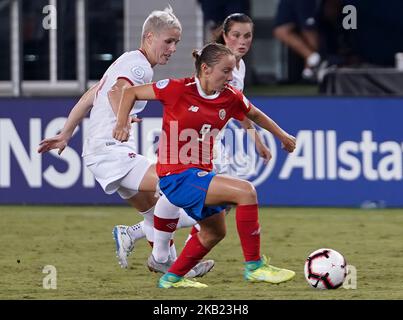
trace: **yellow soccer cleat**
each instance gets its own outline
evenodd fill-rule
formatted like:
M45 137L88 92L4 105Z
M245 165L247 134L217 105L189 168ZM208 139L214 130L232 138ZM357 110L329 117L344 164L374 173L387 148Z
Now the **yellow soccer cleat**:
M277 284L291 280L295 276L295 272L290 270L279 268L269 265L266 257L262 256L260 263L256 268L251 270L247 265L245 269L244 276L247 281L254 282L266 282L274 284Z
M207 285L196 281L187 279L188 278L181 277L171 273L166 273L168 274L164 274L159 280L158 285L159 288L169 289L167 288L204 288L208 287Z

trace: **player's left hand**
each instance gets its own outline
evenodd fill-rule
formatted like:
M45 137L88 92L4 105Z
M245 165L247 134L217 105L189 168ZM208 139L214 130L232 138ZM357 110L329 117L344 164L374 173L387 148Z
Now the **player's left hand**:
M266 164L271 160L272 156L270 149L265 145L263 144L257 143L256 146L257 151L261 158L262 157L264 159L264 163Z
M133 122L138 122L132 120L135 118L129 117L125 125L121 125L118 121L116 124L112 134L115 139L121 142L129 141L128 140L130 136L131 124Z
M65 134L61 133L53 137L44 139L39 143L38 152L39 153L45 153L49 151L54 149L58 149L58 155L62 155L61 154L67 145L69 139Z

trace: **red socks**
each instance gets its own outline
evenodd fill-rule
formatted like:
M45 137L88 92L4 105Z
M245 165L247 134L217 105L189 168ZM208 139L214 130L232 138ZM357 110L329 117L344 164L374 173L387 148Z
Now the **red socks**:
M260 227L258 221L258 204L252 205L238 205L236 209L236 220L237 228L243 252L244 256L246 262L251 261L255 261L260 260Z
M168 271L169 272L179 276L183 276L197 264L210 250L206 249L200 242L198 235L194 235L186 244L180 255Z

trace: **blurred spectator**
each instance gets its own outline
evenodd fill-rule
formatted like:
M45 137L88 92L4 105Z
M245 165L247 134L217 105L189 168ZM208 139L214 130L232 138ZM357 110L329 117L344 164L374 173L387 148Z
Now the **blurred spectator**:
M48 4L48 0L40 0L36 1L22 1L22 33L23 69L23 80L49 80L49 34L48 30L44 29L42 24L44 16L41 14L44 7Z
M400 13L403 12L403 1L399 0L388 0L387 5L377 0L322 0L317 21L320 34L320 51L323 58L329 61L329 64L335 64L339 66L374 66L393 67L395 62L394 59L395 53L403 51L403 39L401 35L403 32L403 20ZM352 5L356 8L357 16L357 29L343 29L343 19L347 16L341 12L346 5Z
M250 6L250 0L234 0L230 1L226 0L198 0L200 4L203 13L204 31L204 42L207 43L213 41L218 38L221 33L221 29L224 19L228 16L233 13L243 13L249 16Z
M302 74L303 78L308 79L313 79L315 75L314 69L318 67L321 61L321 57L319 53L319 37L316 18L319 7L320 1L314 0L280 0L277 11L274 32L274 36L304 59L304 68Z
M335 67L356 65L360 60L357 54L354 53L352 49L352 30L345 30L343 27L343 0L322 0L320 4L317 19L317 26L319 34L319 51L323 60L318 71L317 78L320 82L322 79L327 68L333 66L337 66Z

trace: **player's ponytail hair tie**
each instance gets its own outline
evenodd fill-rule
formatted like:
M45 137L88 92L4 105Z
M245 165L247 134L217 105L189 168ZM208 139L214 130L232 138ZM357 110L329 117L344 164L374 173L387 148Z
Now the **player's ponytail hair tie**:
M192 55L196 60L200 58L202 54L202 49L199 50L195 49L192 51Z

